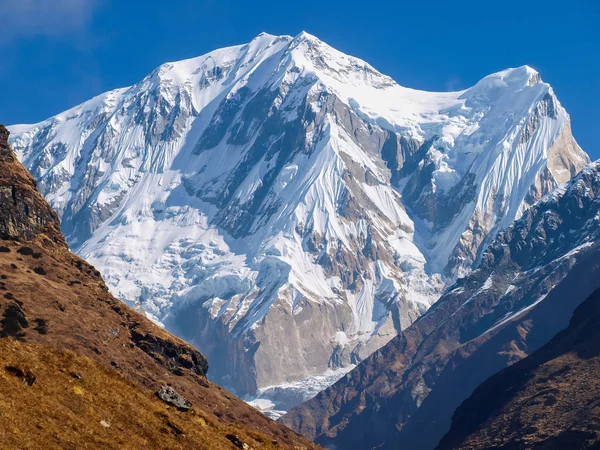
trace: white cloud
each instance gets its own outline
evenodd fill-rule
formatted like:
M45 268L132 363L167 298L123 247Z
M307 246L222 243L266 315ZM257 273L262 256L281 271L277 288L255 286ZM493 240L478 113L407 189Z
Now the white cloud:
M45 36L55 37L80 32L89 24L99 4L99 0L0 0L0 22L2 26L0 30L0 42L5 42L24 37Z

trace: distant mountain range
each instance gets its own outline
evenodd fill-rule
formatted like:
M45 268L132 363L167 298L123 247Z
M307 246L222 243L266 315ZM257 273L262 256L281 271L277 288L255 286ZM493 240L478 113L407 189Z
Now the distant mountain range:
M285 419L299 430L328 443L330 434L353 440L355 433L408 433L405 423L425 407L441 366L420 359L442 354L443 368L471 338L493 343L515 323L510 316L534 304L530 292L545 295L560 279L548 265L569 263L590 249L556 260L575 248L576 239L562 244L541 237L533 248L513 230L501 234L515 219L534 220L526 208L579 172L590 161L572 137L569 118L550 87L536 71L526 66L491 74L466 91L437 93L404 88L363 61L344 54L303 32L295 37L261 34L248 44L222 49L189 60L164 64L134 86L109 92L38 124L11 126L13 149L38 181L42 193L61 218L63 230L72 249L101 270L112 293L200 349L211 362L210 379L249 397L260 397L262 409L285 410L316 394L367 358L345 381L354 380L366 390L355 404L337 386ZM382 380L373 364L396 371L419 366L411 379ZM521 252L532 252L498 272L504 244ZM486 364L488 375L528 352L514 348L514 354ZM387 406L369 398L383 394L401 408L377 424ZM532 261L549 271L545 282L534 281ZM465 396L458 391L440 417L449 421L452 406ZM328 404L309 421L304 414L321 401ZM349 416L364 407L361 417L372 414L360 427ZM437 303L446 287L466 276ZM340 415L332 418L329 397ZM428 309L431 313L409 328ZM538 254L547 245L549 255ZM392 340L386 349L370 355Z

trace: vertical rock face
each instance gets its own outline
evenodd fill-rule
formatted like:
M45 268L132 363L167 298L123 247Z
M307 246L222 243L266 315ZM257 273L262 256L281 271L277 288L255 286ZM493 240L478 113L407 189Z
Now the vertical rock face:
M194 59L163 65L135 86L109 92L39 124L12 126L12 141L21 158L37 179L46 198L59 211L70 246L102 270L113 293L202 349L212 362L211 377L241 393L254 394L268 387L306 380L306 385L329 383L410 325L436 301L447 283L471 270L493 237L542 195L577 172L588 160L570 134L569 118L549 86L528 66L492 74L465 91L448 93L421 92L402 87L361 60L343 54L304 32L297 37L261 35L248 44L219 50Z
M58 216L48 205L37 191L35 181L17 160L8 143L9 132L4 125L0 125L0 239L30 239L40 233L45 233L51 240L62 244L66 243L60 232Z
M600 163L596 162L587 166L571 181L544 197L524 213L520 219L498 235L483 254L480 267L466 277L458 280L425 315L335 384L304 404L289 412L281 421L320 443L341 448L390 448L433 449L449 428L454 410L488 377L534 352L567 326L575 308L600 287Z

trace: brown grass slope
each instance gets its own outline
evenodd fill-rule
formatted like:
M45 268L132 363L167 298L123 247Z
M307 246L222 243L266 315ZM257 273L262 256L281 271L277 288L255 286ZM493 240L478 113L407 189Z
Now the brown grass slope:
M459 407L453 417L451 429L441 442L438 449L564 449L581 449L600 448L600 289L577 308L568 328L562 331L547 344L530 356L493 376L477 388L471 397Z
M199 351L171 335L111 296L99 273L90 265L70 252L60 231L57 216L37 191L35 181L17 160L7 143L8 131L0 124L0 440L2 449L20 448L162 448L210 449L243 448L316 448L309 441L261 414L236 397L206 379L207 361ZM188 412L182 412L158 399L155 394L160 387L170 385L194 405Z

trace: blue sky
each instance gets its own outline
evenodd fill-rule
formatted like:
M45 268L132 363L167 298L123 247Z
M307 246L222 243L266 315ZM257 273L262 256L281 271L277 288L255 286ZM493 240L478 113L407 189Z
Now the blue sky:
M247 42L260 32L295 35L304 29L344 52L360 57L404 86L430 90L454 90L468 87L487 74L506 68L528 64L540 71L542 78L553 86L560 100L572 116L574 134L582 147L594 158L600 158L600 144L596 138L600 123L600 0L542 1L535 0L473 1L342 1L334 0L306 1L168 0L0 0L0 22L4 25L0 37L0 83L2 90L0 105L0 122L8 124L36 122L62 111L104 91L136 82L161 63L197 56L215 48Z

